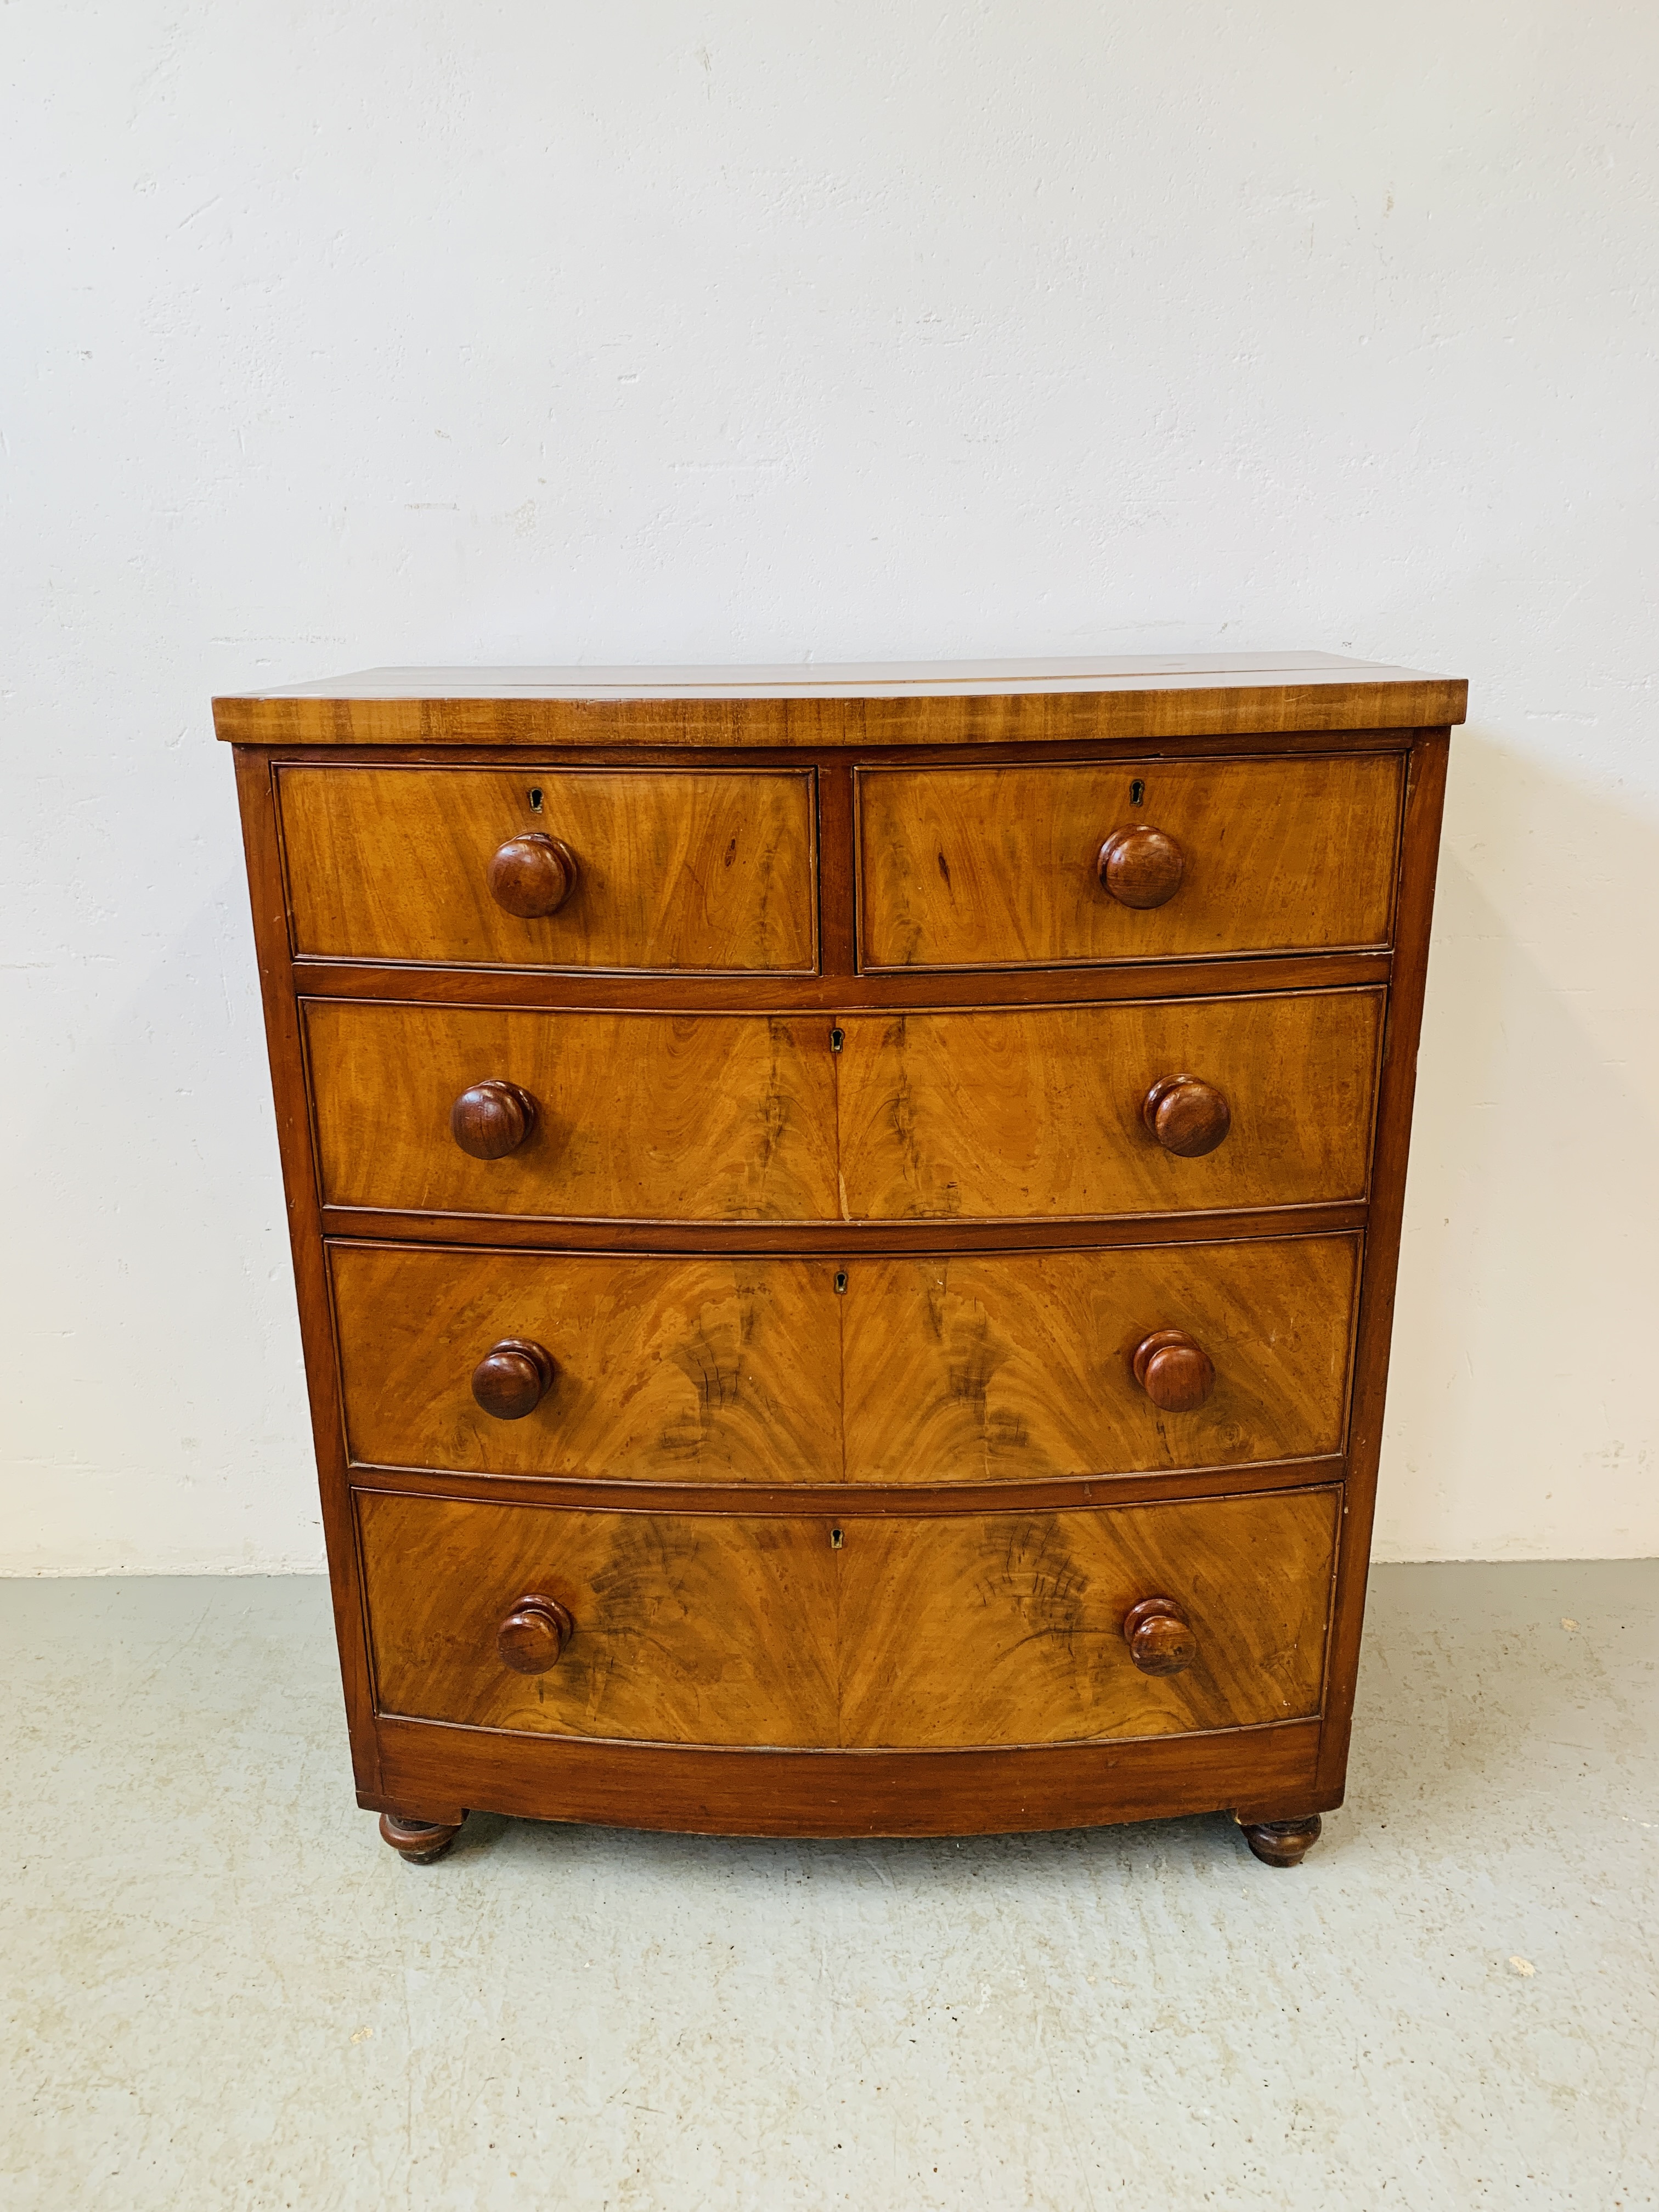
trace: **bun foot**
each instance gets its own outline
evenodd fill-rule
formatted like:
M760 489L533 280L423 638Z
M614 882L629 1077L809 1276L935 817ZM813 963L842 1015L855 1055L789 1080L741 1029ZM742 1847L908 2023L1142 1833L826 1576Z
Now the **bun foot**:
M1317 1814L1300 1820L1285 1821L1240 1823L1248 1846L1259 1861L1273 1867L1291 1868L1297 1866L1322 1833L1322 1821Z
M447 1824L420 1821L386 1813L380 1814L379 1827L381 1838L410 1864L429 1864L442 1856L449 1849L460 1831L460 1823Z

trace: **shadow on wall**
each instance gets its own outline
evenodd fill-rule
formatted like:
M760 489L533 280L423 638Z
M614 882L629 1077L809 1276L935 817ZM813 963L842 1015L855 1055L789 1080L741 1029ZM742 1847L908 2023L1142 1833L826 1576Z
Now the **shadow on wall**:
M1659 1206L1659 1070L1649 958L1659 884L1659 826L1483 733L1455 732L1419 1083L1376 1546L1378 1559L1632 1557L1659 1553L1659 1516L1650 1488L1652 1416L1646 1378L1659 1308L1648 1244Z

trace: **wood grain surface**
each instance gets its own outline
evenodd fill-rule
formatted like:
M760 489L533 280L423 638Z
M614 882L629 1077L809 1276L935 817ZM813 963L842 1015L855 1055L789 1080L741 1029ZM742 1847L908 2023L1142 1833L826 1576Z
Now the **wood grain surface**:
M1359 1240L1351 1236L1109 1250L805 1260L495 1253L337 1243L330 1253L347 1430L354 1464L579 1480L690 1483L946 1485L1193 1469L1332 1454L1341 1449ZM1129 1355L1152 1328L1184 1328L1202 1345L1218 1370L1214 1393L1194 1413L1163 1413L1133 1378ZM534 1340L554 1361L553 1384L526 1419L493 1420L474 1400L474 1364L502 1339Z
M933 1747L1030 1743L1176 1733L1297 1718L1318 1711L1337 1519L1337 1492L1323 1490L1153 1507L847 1523L841 1553L840 1741L849 1746ZM1197 1657L1178 1675L1150 1676L1137 1668L1121 1631L1131 1607L1154 1593L1174 1597L1197 1634Z
M953 1254L849 1261L844 1306L846 1480L899 1484L1026 1480L1081 1474L1238 1464L1338 1451L1343 1436L1360 1240L1335 1237L1077 1252ZM1161 1327L1188 1329L1214 1362L1216 1387L1201 1408L1183 1414L1160 1412L1133 1378L1129 1357L1144 1335Z
M841 1312L833 1261L633 1257L448 1251L390 1245L334 1245L331 1260L347 1431L353 1462L382 1466L678 1482L838 1482L842 1478ZM479 1357L499 1338L529 1338L544 1346L555 1361L554 1383L529 1417L507 1423L490 1419L474 1401L471 1376Z
M1449 746L1447 732L1428 732L1413 746L1406 804L1398 910L1396 980L1390 994L1387 1047L1381 1080L1372 1195L1363 1273L1350 1430L1348 1471L1331 1662L1331 1687L1320 1750L1319 1780L1322 1792L1340 1788L1346 1771L1360 1645L1389 1372L1417 1064Z
M1316 1780L1317 1719L1192 1735L1121 1738L1086 1744L963 1751L856 1751L711 1749L520 1734L384 1717L375 1725L382 1773L378 1792L359 1788L359 1802L380 1811L382 1798L437 1820L459 1820L467 1806L529 1818L702 1834L823 1837L963 1835L1073 1829L1251 1806L1265 1819L1340 1804L1341 1787Z
M234 757L252 926L264 1017L273 1101L335 1627L354 1776L358 1791L378 1790L380 1775L378 1733L364 1629L355 1516L343 1447L338 1386L301 1023L289 945L273 777L268 760L239 750Z
M826 1523L805 1520L542 1510L359 1492L358 1512L380 1711L517 1730L698 1744L833 1745L836 1732L836 1561ZM495 1644L501 1621L529 1593L553 1599L570 1613L574 1630L556 1666L529 1677L502 1663Z
M1251 998L846 1018L837 1067L841 1176L849 1218L1079 1218L1335 1201L1364 1195L1384 994L1362 990ZM1146 1091L1160 1079L1184 1072L1216 1084L1228 1101L1232 1125L1225 1140L1203 1158L1181 1158L1162 1149L1142 1117Z
M316 1000L303 1002L323 1195L330 1205L495 1215L764 1221L836 1217L834 1066L826 1024L814 1017L612 1014L455 1009ZM453 1139L448 1121L455 1099L486 1078L512 1082L531 1093L537 1109L533 1131L508 1157L486 1162L468 1156Z
M245 745L369 744L811 748L892 743L940 745L1427 727L1461 722L1467 707L1466 681L1315 653L1034 662L702 669L385 670L262 694L219 696L212 703L218 737Z
M1402 774L1398 752L1295 760L1147 761L1073 766L860 770L858 779L861 963L866 969L1034 965L1379 946L1389 938ZM1165 902L1137 910L1103 890L1096 864L1103 839L1139 823L1174 837L1184 864L1178 890Z
M844 891L845 957L835 966L830 929L830 871L824 868L824 968L814 975L678 974L671 981L655 975L473 969L442 969L306 959L293 963L295 984L302 995L526 1008L660 1011L666 1001L678 1012L759 1012L935 1010L951 1006L1086 1003L1134 998L1212 997L1219 987L1241 995L1389 981L1394 963L1389 951L1244 957L1227 961L1224 971L1207 961L1115 963L1105 978L1094 965L1000 970L991 984L982 970L896 970L859 975L854 966L850 856L839 887Z
M1465 687L1406 672L1291 663L1232 667L919 672L915 682L641 689L340 685L220 705L221 734L340 752L238 750L237 765L355 1771L362 1802L441 1826L471 1807L708 1832L917 1834L1058 1826L1230 1806L1257 1825L1302 1821L1340 1801L1359 1640L1445 754ZM455 772L518 795L501 835L564 836L549 806L556 779L741 775L816 792L822 963L703 968L659 945L714 918L790 962L786 865L759 920L696 886L701 921L645 866L626 871L648 954L589 951L566 968L410 949L406 909L373 949L296 958L275 791L286 775L436 776ZM1240 824L1217 810L1161 817L1167 776L1242 773L1368 775L1407 757L1396 895L1375 951L1313 938L1130 955L1066 951L1060 881L1008 866L1006 806L955 825L994 880L965 919L928 884L899 964L860 975L876 856L857 839L857 781L1050 775L1146 787L1129 805L1182 845L1181 881L1164 906L1110 914L1133 929L1178 921L1218 823L1221 863L1238 859ZM552 1400L518 1421L489 1424L466 1379L490 1345L556 1334L564 1291L525 1318L491 1302L538 1268L613 1270L553 1362ZM325 1225L352 1237L445 1239L413 1255L489 1271L460 1298L363 1274L366 1365L336 1352ZM1176 1415L1087 1364L1106 1319L1188 1334L1215 1369L1209 1396ZM1307 1692L1305 1631L1330 1553L1307 1520L1246 1542L1214 1521L1131 1543L1128 1516L1266 1510L1316 1493L1340 1545L1327 1681ZM341 1370L375 1450L427 1452L362 1472L400 1514L507 1516L498 1537L411 1521L384 1547L359 1524L342 1413ZM1140 1113L1146 1089L1176 1073L1208 1082L1227 1102L1228 1132L1201 1158L1161 1152ZM468 1160L447 1130L463 1090L517 1081L537 1098L537 1137L501 1159ZM529 1456L564 1382L575 1376L566 1492L534 1468L480 1474L442 1464L464 1422ZM1147 1678L1109 1617L1127 1563L1137 1604L1163 1597L1194 1623L1193 1663ZM533 1677L501 1662L502 1627L529 1599L574 1608L571 1642ZM923 936L956 927L1036 947L930 969ZM1363 878L1376 855L1355 835L1310 889ZM478 1609L477 1637L457 1639L437 1601L452 1586ZM1364 1251L1352 1368L1329 1381ZM1139 1472L1066 1472L1103 1439ZM1229 1615L1181 1577L1222 1560ZM1134 1680L1122 1692L1077 1657L1092 1640ZM1105 1271L1144 1263L1156 1310ZM550 1079L566 1127L526 1174L544 1135ZM1047 802L1012 828L1040 858ZM602 1525L573 1553L533 1532ZM387 1712L380 1639L411 1720ZM834 1306L836 1335L804 1334L820 1304ZM1231 919L1265 878L1246 867Z
M1330 1489L1121 1510L900 1520L595 1513L359 1493L358 1514L380 1711L527 1732L678 1743L911 1748L1074 1741L1178 1733L1292 1719L1318 1710L1338 1496ZM1149 1676L1136 1668L1121 1632L1129 1609L1151 1594L1174 1598L1195 1630L1199 1654L1180 1675ZM562 1655L547 1673L527 1677L501 1662L496 1641L503 1620L532 1592L564 1607L575 1626Z
M295 947L301 954L373 960L640 970L811 970L816 963L813 790L811 772L543 769L528 763L521 769L288 766L277 774ZM505 842L538 831L568 848L576 861L576 884L556 914L519 920L490 895L491 859Z

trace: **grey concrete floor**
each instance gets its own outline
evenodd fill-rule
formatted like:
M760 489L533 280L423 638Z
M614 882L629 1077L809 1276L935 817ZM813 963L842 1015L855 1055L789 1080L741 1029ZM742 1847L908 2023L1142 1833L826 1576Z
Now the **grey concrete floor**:
M776 1844L648 1836L473 1818L449 1860L422 1870L395 1860L351 1801L324 1584L307 1578L0 1583L10 1866L0 1893L4 2029L0 2201L12 2212L78 2208L478 2208L1017 2207L1632 2208L1659 2204L1654 1903L1659 1844L1659 1564L1385 1568L1376 1574L1348 1802L1301 1870L1261 1868L1223 1819L964 1843Z

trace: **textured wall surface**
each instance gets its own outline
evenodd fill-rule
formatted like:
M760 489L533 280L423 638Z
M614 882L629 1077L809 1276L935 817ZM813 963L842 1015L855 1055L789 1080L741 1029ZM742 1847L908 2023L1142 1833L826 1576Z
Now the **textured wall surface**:
M1378 1551L1387 1558L1638 1555L1659 1551L1650 1351L1659 1323L1654 945L1659 914L1655 355L1659 18L1612 0L1407 1L1386 15L1283 1L946 8L492 4L16 5L5 11L13 199L0 455L7 485L0 959L6 989L0 1565L18 1571L315 1566L321 1552L228 758L210 740L210 692L395 660L690 660L1320 647L1468 673L1474 708L1455 751L1402 1277Z

